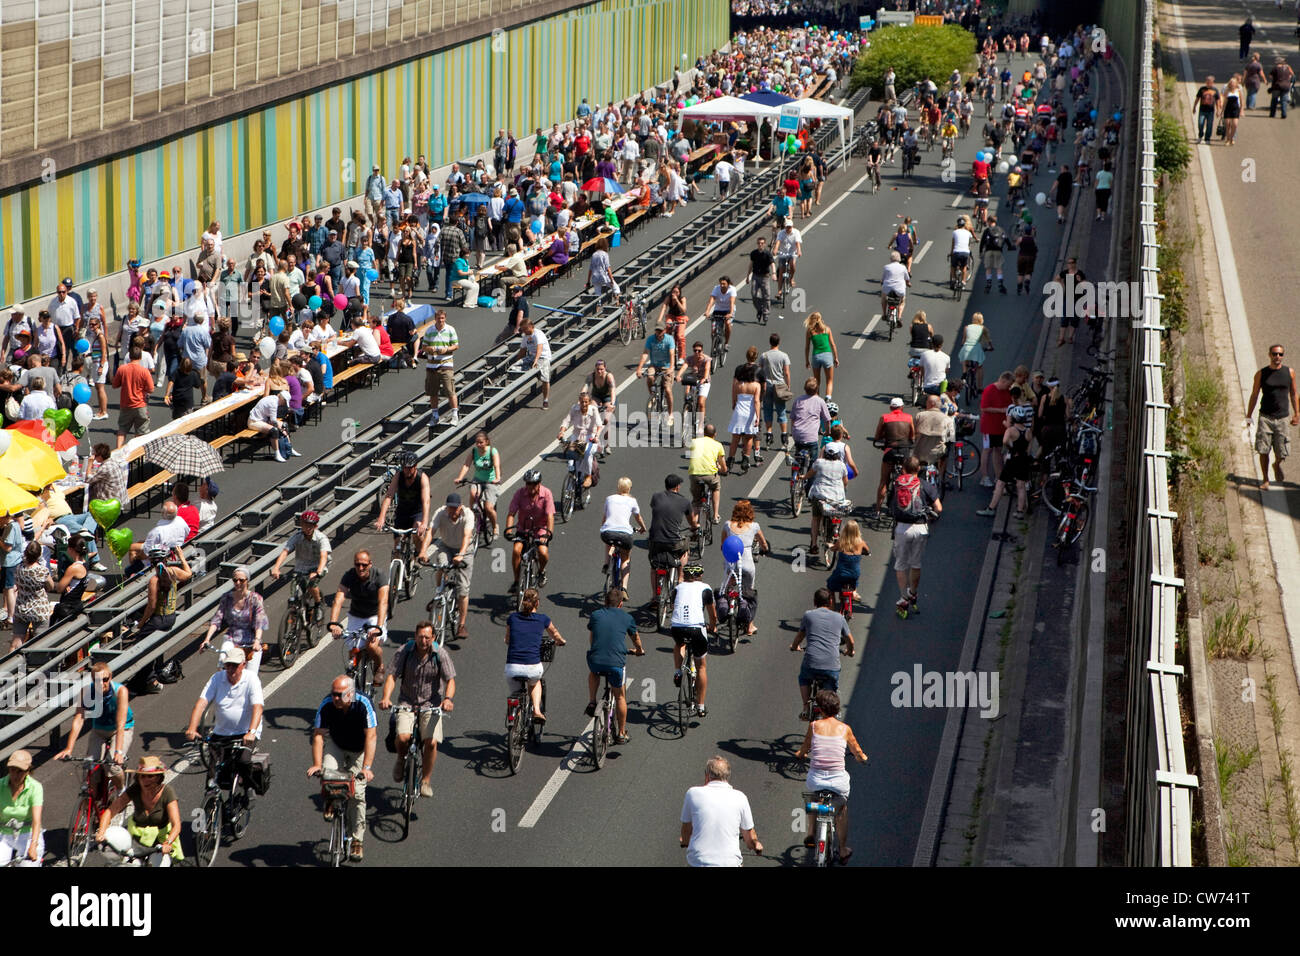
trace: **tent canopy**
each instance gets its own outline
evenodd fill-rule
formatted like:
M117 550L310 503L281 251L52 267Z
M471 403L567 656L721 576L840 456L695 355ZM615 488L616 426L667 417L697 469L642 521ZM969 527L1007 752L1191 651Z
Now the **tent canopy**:
M851 109L823 101L809 98L793 101L800 109L800 115L803 120L819 119L847 120L854 115Z
M771 107L779 107L788 103L794 102L794 98L772 91L760 91L747 94L741 97L742 100Z
M737 120L756 121L762 118L779 116L780 110L778 106L770 106L730 96L723 96L698 103L693 106L678 110L678 117L683 120L688 118L700 121L714 121Z

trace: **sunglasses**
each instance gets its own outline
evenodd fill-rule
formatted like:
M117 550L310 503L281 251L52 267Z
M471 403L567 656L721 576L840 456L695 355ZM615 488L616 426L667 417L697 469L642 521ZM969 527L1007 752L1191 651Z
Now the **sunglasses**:
M1278 351L1274 351L1269 354L1273 357L1283 357L1285 352Z
M337 699L341 699L346 697L346 692L337 692L331 691L331 697Z
M370 567L370 562L354 562L354 568L366 568Z

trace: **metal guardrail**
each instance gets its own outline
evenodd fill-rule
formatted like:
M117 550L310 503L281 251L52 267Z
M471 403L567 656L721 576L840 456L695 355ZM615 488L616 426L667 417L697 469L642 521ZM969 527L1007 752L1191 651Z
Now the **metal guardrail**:
M203 575L198 587L182 588L175 626L131 644L126 625L140 613L148 577L140 578L91 606L87 613L0 660L0 751L25 745L70 718L77 701L71 690L83 680L85 668L96 660L108 660L117 679L129 680L161 655L176 652L212 614L235 565L247 565L251 581L261 586L298 513L310 506L321 513L321 529L334 538L367 521L387 481L384 459L395 451L415 451L423 466L437 471L462 456L467 438L529 399L537 376L515 364L516 344L497 345L458 370L459 423L432 426L428 397L419 395L343 441L337 448L234 511L194 541L192 560L219 573ZM782 174L782 163L772 162L766 170L747 178L731 196L692 221L690 230L660 241L618 269L622 284L652 298L714 266L767 218L766 208ZM553 370L559 373L582 361L607 341L618 325L619 310L603 308L593 292L584 289L542 323L551 341ZM850 142L827 157L832 169L844 161L853 146ZM829 124L817 132L817 144L823 147L836 130ZM847 105L859 107L869 94L863 89Z
M1139 150L1136 167L1138 189L1137 218L1132 227L1141 286L1142 320L1133 325L1131 356L1131 423L1127 481L1129 526L1133 536L1129 626L1125 766L1125 791L1128 799L1125 862L1133 866L1190 866L1193 792L1199 779L1187 771L1178 686L1184 669L1176 663L1177 607L1184 581L1177 575L1174 523L1177 515L1170 509L1167 436L1169 406L1165 397L1156 213L1157 180L1153 131L1156 97L1153 80L1154 1L1144 0L1139 82Z

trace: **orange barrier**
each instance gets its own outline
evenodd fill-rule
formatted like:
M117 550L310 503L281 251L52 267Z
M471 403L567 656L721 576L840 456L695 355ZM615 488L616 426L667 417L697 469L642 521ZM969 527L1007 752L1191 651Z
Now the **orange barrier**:
M917 15L914 19L914 25L926 25L939 26L943 24L944 20L943 15Z

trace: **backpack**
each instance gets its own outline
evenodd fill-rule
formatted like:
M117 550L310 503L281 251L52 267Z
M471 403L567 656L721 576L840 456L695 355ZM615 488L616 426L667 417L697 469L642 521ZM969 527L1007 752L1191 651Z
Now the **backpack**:
M910 524L926 522L926 504L919 477L904 473L895 481L891 505L892 514L896 521Z

